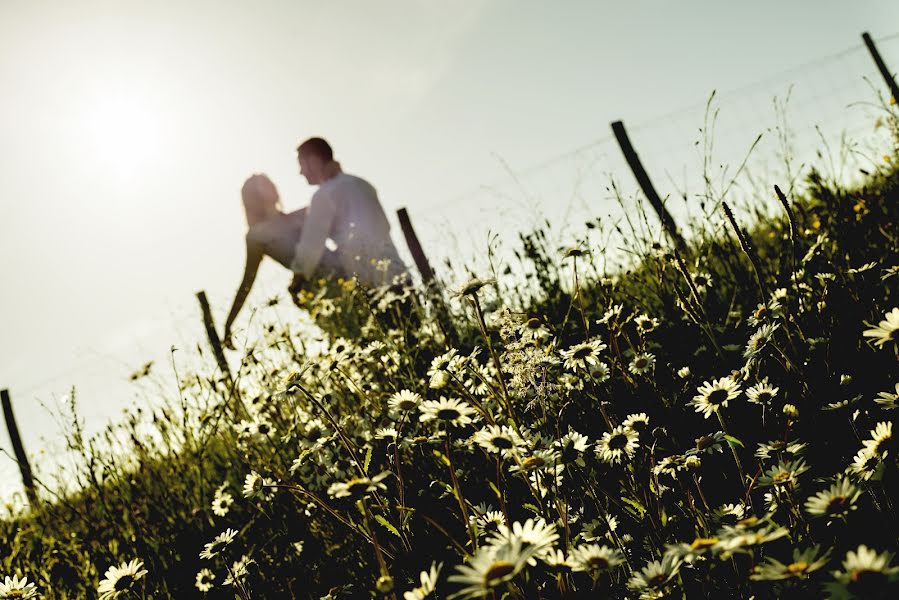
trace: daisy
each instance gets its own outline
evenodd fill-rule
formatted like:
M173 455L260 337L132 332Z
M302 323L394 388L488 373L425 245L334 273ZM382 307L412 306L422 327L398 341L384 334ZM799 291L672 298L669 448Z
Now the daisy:
M553 445L560 453L562 463L569 463L577 460L581 454L585 453L589 446L589 438L575 431L572 430L559 440L555 441Z
M380 482L391 474L386 471L371 478L365 477L361 477L353 478L347 481L335 483L330 486L327 491L328 495L334 498L351 497L358 497L378 489L387 490L386 485Z
M217 556L224 547L232 543L238 532L234 529L228 528L216 537L213 541L206 544L203 551L198 555L202 559L211 559Z
M497 532L493 533L490 541L494 545L500 546L511 543L515 540L520 541L523 548L532 551L533 555L528 561L530 565L536 565L535 558L539 558L551 550L554 544L559 538L555 524L548 524L541 518L527 519L524 523L514 522L511 528L504 524L500 524Z
M789 564L785 564L769 556L764 563L756 565L749 578L753 580L770 581L777 581L795 578L805 580L809 574L822 568L827 564L829 557L829 550L822 553L820 546L814 546L801 551L795 548L792 555L792 560Z
M195 587L202 592L209 592L214 586L215 575L209 568L203 568L196 574Z
M588 371L590 377L597 383L602 383L608 380L610 376L610 369L608 364L602 361L598 361L597 363L589 366Z
M571 553L570 562L574 571L583 571L592 572L609 570L623 563L624 559L623 554L618 550L604 545L594 544L586 544L574 548Z
M604 313L603 317L597 320L597 324L607 324L616 322L622 313L623 309L623 304L617 304L612 306Z
M117 566L110 566L105 573L105 577L99 584L97 591L99 594L99 600L111 600L125 595L132 590L135 583L146 575L147 571L143 569L143 562L137 559L131 561Z
M748 388L745 393L749 402L765 406L769 405L780 389L769 384L766 377L766 379L759 383Z
M420 581L421 585L414 589L406 592L402 595L404 600L422 600L435 591L439 574L442 567L443 563L432 563L430 570L420 572Z
M678 378L679 377L685 379L689 377L691 373L690 367L689 366L685 366L681 368L677 371Z
M387 439L396 440L398 435L398 431L393 427L388 427L384 428L379 428L375 430L375 437L378 439Z
M511 580L522 570L534 553L534 548L530 546L525 547L517 537L512 537L509 542L500 546L488 545L481 547L469 561L467 565L459 565L455 568L458 573L448 577L448 582L457 583L463 586L461 590L449 596L450 599L460 598L464 599L481 597L486 595L499 586Z
M252 471L246 476L242 493L245 498L260 498L266 500L270 499L274 494L274 490L269 487L275 485L274 481L267 478L263 478L257 471Z
M472 436L471 440L485 450L492 453L506 456L524 445L524 440L511 428L507 426L488 425L478 431Z
M840 584L855 597L860 598L879 597L885 585L896 578L899 573L899 567L890 566L894 555L888 551L881 554L861 544L857 549L848 551L842 565L844 571L834 571L833 575Z
M215 515L223 517L227 515L231 506L234 502L233 496L228 492L217 490L211 506L212 510Z
M39 596L35 583L28 583L27 576L20 579L16 576L11 577L6 576L0 586L0 599L26 599L38 598Z
M849 473L863 480L869 480L876 472L881 463L880 459L863 448L854 457L852 462L847 469Z
M635 413L627 416L622 423L623 426L633 430L640 434L648 431L650 419L645 413Z
M653 331L658 327L660 323L658 319L654 317L650 317L644 313L634 318L634 321L640 331L646 333Z
M458 290L453 295L454 297L473 296L477 295L482 288L488 285L492 285L496 284L496 279L489 279L471 278L460 286Z
M871 439L865 440L863 443L864 448L870 455L875 456L882 460L888 456L890 450L894 445L894 441L892 437L892 422L884 421L886 422L879 422L871 433Z
M528 472L541 469L548 469L559 463L560 456L558 452L553 450L534 450L526 457L515 465L510 468L510 472L515 473L524 472Z
M780 302L776 299L772 299L766 304L759 304L755 310L747 320L750 326L757 327L768 320L778 318L783 316L783 308Z
M575 563L570 559L572 558L566 556L562 550L558 549L553 550L548 552L540 559L549 567L556 570L563 570L572 569Z
M762 325L750 336L743 354L744 358L749 359L755 358L768 343L772 340L774 332L781 326L777 323L767 323Z
M422 397L418 393L405 389L392 395L388 400L388 407L394 411L408 412L416 410L422 401Z
M899 403L899 382L895 386L895 393L889 392L879 392L878 397L874 400L883 410L891 410L896 408Z
M726 408L729 401L738 397L740 393L740 387L734 380L729 377L724 377L711 382L705 381L698 389L699 394L696 395L689 404L695 407L696 412L703 413L706 418L717 412L722 408Z
M633 457L638 447L639 437L636 431L622 425L619 425L610 432L604 433L601 439L597 442L595 450L598 457L604 462L613 465L622 463L625 457L629 459Z
M427 400L423 401L419 407L421 413L419 419L422 422L437 420L456 426L464 426L470 424L476 416L476 412L470 405L463 401L458 399L441 397L438 401Z
M662 597L662 593L669 583L678 573L682 561L674 556L666 554L661 561L651 561L644 567L635 573L627 584L628 589L641 593L641 598L657 598Z
M500 526L505 526L506 523L505 518L502 512L494 510L489 510L478 516L471 515L468 520L477 526L480 535L485 535L488 531L498 531Z
M708 272L696 272L691 274L692 279L694 284L699 292L703 292L711 287L713 280L711 276Z
M790 485L794 485L798 483L798 476L807 471L810 467L802 459L794 461L779 461L777 465L766 471L758 480L759 487L774 486L775 488Z
M895 343L899 340L899 334L896 333L899 331L899 306L884 314L885 319L879 322L878 326L871 326L871 328L863 332L863 336L874 338L873 344L881 348L891 341Z
M245 578L248 574L248 566L257 562L246 555L245 555L233 563L228 576L224 581L224 585L230 585L234 587L235 583L240 584L241 580Z
M606 348L605 344L598 340L592 340L575 345L570 347L566 350L561 351L561 354L564 359L563 366L568 369L575 371L588 370L590 365L596 365L599 361L599 353Z
M645 352L636 355L629 365L629 370L633 373L639 375L651 372L655 364L655 355L649 352Z
M806 501L805 506L806 511L814 517L843 518L851 511L856 509L855 501L861 496L861 491L847 479L843 478L839 480L828 489L820 492Z

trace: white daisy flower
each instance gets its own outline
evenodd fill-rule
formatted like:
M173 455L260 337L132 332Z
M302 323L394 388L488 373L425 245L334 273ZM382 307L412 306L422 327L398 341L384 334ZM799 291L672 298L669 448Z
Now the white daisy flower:
M510 528L504 524L500 524L497 532L493 533L490 542L495 545L501 545L509 543L514 539L519 540L525 548L533 549L533 556L528 562L532 565L536 564L535 558L539 558L552 549L554 544L559 538L555 524L548 524L540 517L533 519L528 519L523 523L515 521Z
M238 532L239 531L229 528L220 534L211 542L205 544L204 549L198 556L202 559L213 559L228 545L232 543Z
M889 392L879 392L878 397L874 400L883 410L891 410L899 406L899 382L895 386L895 393Z
M344 482L340 482L330 485L327 491L328 495L334 498L352 497L357 498L374 491L378 489L387 490L386 486L381 482L391 473L386 471L372 477L356 477Z
M233 586L237 583L240 583L248 574L248 566L257 562L246 555L244 555L238 560L233 562L227 578L223 581L224 585L229 585Z
M750 336L743 354L744 358L751 359L756 357L772 339L774 332L780 327L779 323L766 323L762 325Z
M222 490L217 490L214 497L211 507L214 514L218 516L223 517L227 515L230 509L230 507L234 502L233 496L229 493Z
M769 405L780 389L767 383L767 378L759 383L748 388L745 393L749 402L765 406Z
M487 451L496 454L500 454L506 456L510 453L520 448L524 445L524 440L511 428L507 426L488 425L473 434L471 440Z
M892 436L892 422L884 421L886 422L878 422L871 434L871 439L863 441L863 447L870 455L875 456L882 460L887 457L894 444Z
M403 593L403 600L422 600L435 591L440 571L442 568L443 563L439 563L432 562L430 570L420 572L420 585L412 590Z
M613 568L624 562L624 557L620 550L597 544L588 544L575 547L571 552L570 561L573 565L572 569L575 571L582 571L591 572L611 570Z
M632 373L637 375L644 374L651 372L655 365L655 355L648 352L644 352L636 355L629 365L629 369Z
M422 401L422 397L418 393L405 389L392 395L388 401L388 407L394 411L408 412L416 410Z
M677 371L678 378L679 377L683 379L687 378L691 375L691 371L689 366L685 366L681 368Z
M894 555L889 552L880 553L863 545L859 545L857 549L848 551L842 563L843 571L834 571L833 575L839 583L843 585L855 598L879 597L885 585L899 573L899 567L890 566Z
M522 570L535 553L535 547L523 544L519 538L513 536L509 542L500 546L490 545L482 546L469 561L468 564L455 566L457 573L448 577L448 581L463 586L460 590L448 597L451 599L459 598L464 599L475 598L487 595L493 590L511 580Z
M134 584L147 574L147 570L143 569L143 562L137 559L131 561L117 566L110 566L107 570L104 578L99 584L97 590L99 596L99 600L112 600L128 594L134 589Z
M0 582L0 599L20 599L25 600L40 597L35 584L27 581L27 576L20 578L16 576L11 577L6 576L3 582Z
M215 575L209 568L203 568L197 573L195 581L195 587L201 592L209 592L214 586Z
M846 471L865 481L869 480L876 472L881 463L880 459L876 455L872 455L867 449L862 449L854 456L852 462Z
M861 490L851 483L848 479L842 478L826 490L819 492L805 502L805 508L808 513L815 517L842 518L847 516L849 512L857 508L855 503L861 494Z
M646 413L635 413L627 416L622 423L623 426L633 430L640 434L648 431L650 419Z
M738 397L740 393L740 387L734 380L729 377L724 377L711 382L705 381L698 389L698 393L689 404L695 407L696 412L703 413L706 418L717 412L722 408L726 408L729 401Z
M419 407L421 413L419 419L422 423L435 420L440 421L456 426L464 426L472 423L476 416L476 412L470 405L463 401L455 398L448 398L442 397L437 401L427 400L423 401Z
M873 338L873 343L877 346L881 348L891 341L895 344L899 339L899 310L899 306L884 314L885 319L879 322L878 326L871 326L867 323L871 328L864 331L862 336Z
M598 457L604 462L613 465L619 464L623 462L625 458L629 459L633 457L638 447L639 440L639 436L637 432L620 424L610 432L604 433L602 437L596 444L595 451Z
M592 365L596 365L599 361L600 352L607 347L603 342L594 339L570 347L560 353L564 359L563 366L568 369L576 372L586 370Z

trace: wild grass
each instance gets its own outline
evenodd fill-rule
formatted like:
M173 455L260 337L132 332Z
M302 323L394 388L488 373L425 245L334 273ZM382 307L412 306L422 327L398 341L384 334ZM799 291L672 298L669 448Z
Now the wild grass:
M320 294L307 290L300 299L328 337L316 345L290 320L281 319L277 300L259 309L260 333L246 339L239 371L230 382L208 362L203 371L179 374L173 348L177 395L156 408L138 409L94 439L85 439L72 394L66 443L79 458L65 476L75 486L44 486L38 505L0 523L0 575L7 575L0 596L58 598L426 598L745 598L896 597L899 568L892 555L899 538L897 448L892 429L899 392L899 232L899 176L887 162L850 190L812 169L800 196L798 183L769 181L759 193L773 200L778 211L732 212L728 188L708 189L701 214L689 223L690 245L683 254L658 236L652 217L633 205L627 224L585 223L581 241L560 251L545 228L521 235L514 262L496 264L443 299L400 284L366 292L350 282L331 282ZM612 265L612 239L622 241L625 261Z

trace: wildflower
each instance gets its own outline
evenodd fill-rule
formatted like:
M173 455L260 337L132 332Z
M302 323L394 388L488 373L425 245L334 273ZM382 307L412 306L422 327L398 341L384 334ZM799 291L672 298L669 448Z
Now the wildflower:
M870 455L875 456L882 460L888 456L890 450L895 444L892 435L892 422L879 422L871 433L871 439L863 441L863 447Z
M583 571L592 572L609 570L624 562L624 557L620 550L597 544L586 544L574 548L571 553L570 562L574 571Z
M691 373L690 367L688 366L684 366L677 371L677 374L680 378L685 379L689 377Z
M610 376L610 370L608 364L602 361L598 361L597 363L589 366L588 371L590 377L597 383L602 383L608 380Z
M535 558L539 558L552 549L553 545L559 538L555 524L548 524L541 518L527 519L524 523L514 522L511 528L503 523L498 526L498 531L492 535L491 542L495 545L501 545L510 543L514 540L520 541L523 548L530 550L533 555L528 561L530 565L536 565Z
M794 485L798 483L798 476L806 472L810 467L800 458L799 460L786 462L782 461L767 471L759 479L757 484L761 487L767 486L782 487L780 486Z
M571 430L559 440L554 442L554 446L559 450L562 462L567 463L577 461L580 454L585 453L589 446L589 438L575 431Z
M784 405L782 411L784 415L791 419L797 419L799 416L799 409L793 404L788 403Z
M506 456L509 453L520 447L524 444L524 440L512 429L508 426L488 425L478 431L472 436L471 440L489 452Z
M99 584L97 591L99 594L99 600L111 600L125 595L133 589L134 583L141 579L148 572L142 568L143 562L137 559L131 561L117 566L110 566L107 570L104 578Z
M641 314L634 319L634 321L640 331L646 333L653 331L658 327L660 323L658 319L645 314Z
M561 570L572 569L575 564L570 557L566 556L564 552L560 549L553 549L540 558L546 565L556 570Z
M786 580L794 578L801 579L807 578L808 574L822 568L827 564L829 557L829 550L822 553L820 546L816 545L801 551L797 549L793 551L791 563L785 564L769 556L764 563L756 565L750 577L751 580L772 581Z
M256 471L252 471L246 476L242 493L245 498L260 498L266 500L270 499L274 493L270 486L276 485L272 479L264 478Z
M398 435L398 431L393 427L388 427L384 428L379 428L375 430L375 437L379 439L389 439L396 440Z
M470 405L463 401L458 399L441 397L438 401L424 400L419 407L420 412L419 421L424 422L435 420L439 420L454 426L464 426L471 423L476 415L475 411Z
M779 328L779 323L767 323L762 325L750 336L743 354L744 358L751 359L756 357L761 351L771 340L775 331Z
M213 541L206 544L203 551L198 555L202 559L212 559L219 555L223 548L232 543L238 532L234 529L228 528L216 537Z
M769 405L780 389L769 384L766 377L766 379L759 383L746 389L746 397L749 402L765 406Z
M496 284L496 279L490 279L470 278L468 281L461 285L454 295L455 297L472 296L477 295L480 290L487 285Z
M761 459L770 459L775 456L783 458L794 458L802 455L807 446L806 443L796 441L792 442L787 442L780 440L776 440L765 443L760 443L756 449L755 456Z
M877 471L881 464L879 457L873 455L866 449L861 449L854 457L852 462L848 468L848 472L865 481L871 479Z
M469 521L477 526L480 535L484 534L489 530L494 531L498 531L500 526L506 524L505 518L502 512L494 510L489 510L477 516L473 515L469 517Z
M739 386L734 380L729 377L724 377L711 382L705 381L698 389L699 394L694 397L690 403L695 408L696 412L703 413L706 419L713 413L717 413L721 408L725 408L728 402L738 397L740 392Z
M629 365L629 370L633 373L639 375L651 372L655 364L655 355L649 352L645 352L636 355Z
M716 452L723 452L723 447L726 441L726 436L723 431L718 431L712 434L702 436L694 440L694 447L686 452L687 456L700 454L701 453L713 454Z
M443 563L432 563L430 570L420 572L420 585L412 590L403 593L403 600L422 600L435 591L440 570L441 570Z
M883 410L891 410L896 408L899 401L899 382L895 386L895 393L887 392L879 392L878 397L874 400Z
M734 553L744 551L748 548L768 543L789 535L789 529L779 526L764 519L751 517L738 522L733 526L724 526L716 534L722 540L716 544L715 549L722 560L728 560Z
M605 344L598 340L592 340L575 345L560 353L564 359L563 366L573 371L583 370L587 370L589 365L595 365L599 360L599 353L606 348Z
M629 459L633 457L638 447L639 437L636 431L620 424L610 432L604 433L601 439L597 442L595 450L598 457L604 462L613 465L622 463L625 457Z
M225 516L228 514L230 507L234 502L233 496L229 493L221 489L217 489L211 507L214 514L221 517Z
M899 306L884 314L885 319L879 322L878 326L872 326L866 322L871 328L863 332L863 336L874 338L874 344L881 348L891 341L895 343L899 340L899 334L896 333L899 331Z
M783 316L783 307L777 299L772 299L766 304L759 304L755 310L747 320L750 326L754 327L758 327L767 321L771 319L779 318Z
M608 324L616 322L620 316L623 310L623 305L617 304L612 306L604 313L603 317L597 320L597 324Z
M745 518L746 512L746 506L740 502L736 504L725 504L715 509L712 515L716 522L723 524L727 524L732 525Z
M392 395L388 401L388 406L390 409L404 412L408 412L416 410L422 401L422 397L417 393L405 389Z
M35 583L28 583L27 576L20 579L16 576L11 577L6 576L0 586L0 599L25 599L38 598L39 596Z
M250 556L245 555L233 562L227 578L223 581L224 585L234 585L239 582L248 575L248 566L257 562L249 557Z
M510 468L510 472L516 473L523 472L528 472L551 467L557 465L560 457L558 452L551 450L534 450L516 465Z
M694 284L699 292L703 292L711 288L713 280L711 276L708 272L696 272L691 274L692 280Z
M468 565L459 565L455 568L458 574L450 575L448 582L458 583L465 587L449 596L450 599L459 598L465 599L478 597L486 595L499 586L511 580L520 572L535 553L535 548L531 546L525 546L519 538L513 537L501 546L489 545L482 546L469 561Z
M387 490L386 486L381 482L391 473L386 471L371 478L365 477L356 477L344 482L340 482L330 485L327 491L328 495L334 498L351 497L356 498L378 489Z
M209 592L214 586L215 575L209 568L203 568L196 574L195 587L201 592Z
M847 479L842 478L826 490L819 492L805 502L805 510L814 517L843 518L851 511L857 508L855 503L861 494L860 490Z
M894 555L889 552L880 553L863 545L859 545L857 549L848 551L842 563L843 571L834 571L833 575L841 588L858 598L887 597L882 595L885 585L896 581L899 571L899 567L890 566Z
M650 419L646 413L635 413L627 416L622 423L623 426L641 434L648 431L649 423Z
M661 561L651 561L644 567L635 573L627 584L628 589L641 593L639 598L662 598L662 593L672 579L677 575L682 561L672 555L665 555Z

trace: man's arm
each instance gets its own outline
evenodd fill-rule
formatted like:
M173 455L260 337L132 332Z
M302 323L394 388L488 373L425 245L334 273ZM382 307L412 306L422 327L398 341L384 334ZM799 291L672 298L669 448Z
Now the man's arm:
M325 243L331 232L335 214L335 206L328 194L320 190L313 195L301 232L300 238L296 245L293 259L291 265L291 270L302 275L307 279L312 277L320 261L325 249Z

